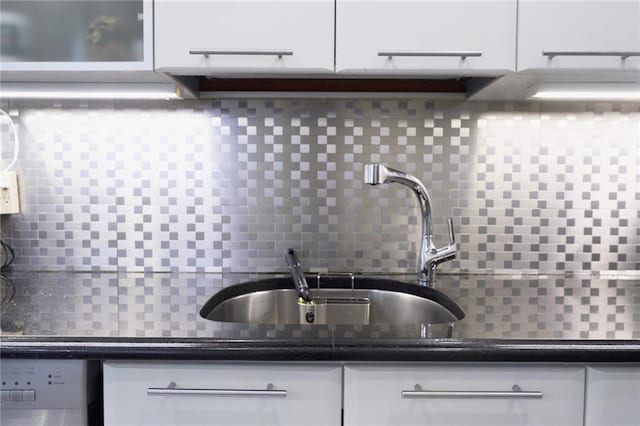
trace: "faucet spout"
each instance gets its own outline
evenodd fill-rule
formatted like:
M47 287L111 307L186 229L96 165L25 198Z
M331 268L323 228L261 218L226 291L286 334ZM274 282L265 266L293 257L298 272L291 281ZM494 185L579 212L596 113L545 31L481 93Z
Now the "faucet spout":
M421 212L422 224L421 247L420 252L418 281L420 285L432 287L434 283L436 269L439 264L454 258L458 252L454 237L452 220L448 219L450 242L447 247L437 249L433 241L432 227L431 200L428 191L422 182L413 176L380 164L366 164L364 182L371 185L395 182L408 187L413 191L418 200Z

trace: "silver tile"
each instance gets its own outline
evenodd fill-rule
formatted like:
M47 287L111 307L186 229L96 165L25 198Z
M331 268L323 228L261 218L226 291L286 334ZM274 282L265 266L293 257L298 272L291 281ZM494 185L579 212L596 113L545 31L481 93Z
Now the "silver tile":
M434 202L434 229L438 242L445 243L447 216L453 217L460 245L459 259L442 266L446 272L520 270L544 273L592 270L640 271L640 106L626 103L506 103L432 102L421 100L276 100L253 99L171 103L49 104L21 106L17 121L24 144L17 168L24 183L24 214L0 218L0 235L17 249L16 270L240 272L285 271L284 250L294 246L307 267L339 271L410 272L415 269L419 230L418 210L410 193L401 187L368 187L362 183L363 165L369 162L384 162L423 178ZM2 159L10 155L10 144L2 144ZM0 125L2 141L8 138L8 126Z

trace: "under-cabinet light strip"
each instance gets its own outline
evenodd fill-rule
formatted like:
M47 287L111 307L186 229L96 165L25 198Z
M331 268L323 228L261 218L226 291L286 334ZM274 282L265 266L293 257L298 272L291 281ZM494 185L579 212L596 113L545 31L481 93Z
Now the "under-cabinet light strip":
M552 100L599 100L622 101L640 101L640 83L546 83L532 87L529 91L529 99Z
M0 86L0 98L13 99L179 99L180 97L174 85L149 83L137 84L133 83L127 84L103 83L105 84L79 83L5 83Z

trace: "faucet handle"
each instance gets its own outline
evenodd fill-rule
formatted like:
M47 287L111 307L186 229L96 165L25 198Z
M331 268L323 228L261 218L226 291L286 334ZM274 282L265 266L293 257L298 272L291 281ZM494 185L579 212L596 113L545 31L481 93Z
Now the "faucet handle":
M451 244L452 244L456 243L453 225L453 220L450 216L448 219L448 224L449 240Z
M438 265L447 261L455 259L457 255L457 246L454 233L453 226L453 222L452 218L448 218L448 225L449 237L450 241L448 245L439 249L435 249L430 260L431 265L434 269Z
M437 260L437 264L457 258L457 245L454 232L453 225L453 221L451 217L449 217L448 220L449 243L447 246L437 250L436 252L439 256L439 259Z

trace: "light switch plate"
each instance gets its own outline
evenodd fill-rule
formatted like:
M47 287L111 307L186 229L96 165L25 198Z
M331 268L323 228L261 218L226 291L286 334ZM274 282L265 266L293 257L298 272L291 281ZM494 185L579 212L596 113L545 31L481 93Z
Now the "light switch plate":
M0 214L16 214L20 213L20 205L18 183L18 177L16 171L4 171L0 173Z

